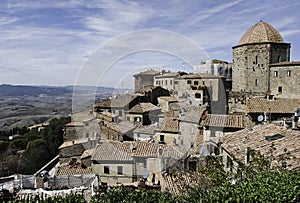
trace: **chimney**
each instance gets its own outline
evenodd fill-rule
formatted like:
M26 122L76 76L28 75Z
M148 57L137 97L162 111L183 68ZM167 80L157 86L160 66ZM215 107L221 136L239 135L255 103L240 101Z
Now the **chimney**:
M294 112L294 116L292 116L292 129L298 129L298 123L299 119L300 109L295 109Z
M162 156L163 150L160 148L158 148L157 152L157 156L158 158L162 158Z

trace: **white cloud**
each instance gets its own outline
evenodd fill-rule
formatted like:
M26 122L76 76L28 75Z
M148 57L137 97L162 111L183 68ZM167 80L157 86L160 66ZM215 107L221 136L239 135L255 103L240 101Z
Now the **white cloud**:
M46 0L34 1L7 0L0 9L1 13L0 24L3 28L0 34L0 52L1 68L0 81L8 83L36 83L69 84L75 81L75 76L86 58L90 57L99 46L121 34L141 29L151 29L166 30L181 34L188 37L207 51L210 58L218 58L231 61L231 47L237 44L242 35L261 18L271 24L293 43L293 53L298 53L300 48L297 48L300 23L297 9L300 3L294 2L274 0L260 1L244 1L240 0L228 1L219 0L213 1L154 1L129 1L123 0L105 1L93 0L89 1L83 0L72 0L66 1L56 0L50 1ZM139 68L145 65L159 65L182 66L181 62L173 57L166 57L161 54L155 54L148 52L148 54L138 54L127 57L115 64L115 73L121 77L121 72L131 73L131 67ZM145 47L151 44L161 45L161 49L169 49L175 45L164 43L169 40L162 36L156 35L157 40L153 41L142 40L144 36L137 36L133 39L129 39L125 44L114 44L111 50L107 50L108 53L118 49L125 49L129 46ZM181 55L188 51L178 46L178 51ZM111 78L111 85L115 84L115 80ZM201 60L199 55L196 63ZM193 56L197 59L197 53ZM120 67L122 71L117 71ZM138 40L139 44L135 44Z

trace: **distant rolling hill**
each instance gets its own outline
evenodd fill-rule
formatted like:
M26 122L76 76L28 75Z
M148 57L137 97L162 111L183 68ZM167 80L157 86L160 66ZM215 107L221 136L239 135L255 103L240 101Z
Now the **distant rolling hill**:
M13 85L4 84L0 85L0 95L11 96L38 96L44 94L50 96L56 96L68 93L71 93L72 91L64 87L59 87L43 86L39 86Z
M72 111L73 94L74 86L41 86L19 85L2 84L0 87L0 131L5 131L15 127L21 127L36 124L40 122L44 122L55 117L65 116L69 115ZM127 89L116 89L109 87L78 86L77 86L76 87L76 93L83 98L79 101L84 101L85 98L91 99L90 94L95 96L95 101L90 101L91 103L110 97L114 94L121 93L133 92L133 90ZM86 106L80 106L78 107L86 108Z

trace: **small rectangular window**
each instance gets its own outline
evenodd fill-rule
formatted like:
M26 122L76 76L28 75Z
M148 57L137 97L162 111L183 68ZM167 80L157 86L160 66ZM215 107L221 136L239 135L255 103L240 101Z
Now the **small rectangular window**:
M199 93L195 93L195 98L201 98L201 94Z
M118 175L123 175L123 166L118 166L117 169Z
M287 72L287 76L290 77L291 75L291 71L289 69Z
M170 85L172 85L172 80L170 80Z
M110 173L109 168L109 166L104 166L104 174L109 174Z
M278 94L282 94L282 86L278 86Z
M164 142L164 135L160 135L160 142Z
M278 77L278 71L274 71L274 77Z
M198 81L194 81L194 85L198 85L199 84Z
M258 86L258 79L255 79L255 86Z
M168 83L167 79L166 81L165 79L165 85L169 84Z
M192 84L192 82L193 81L189 80L188 79L187 84Z

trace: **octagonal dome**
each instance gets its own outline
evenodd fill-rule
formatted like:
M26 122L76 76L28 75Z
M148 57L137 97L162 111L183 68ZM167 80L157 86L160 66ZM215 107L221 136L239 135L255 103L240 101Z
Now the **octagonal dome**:
M250 28L242 37L240 40L238 45L254 43L269 42L273 42L282 43L283 41L283 39L279 32L271 25L261 20Z

